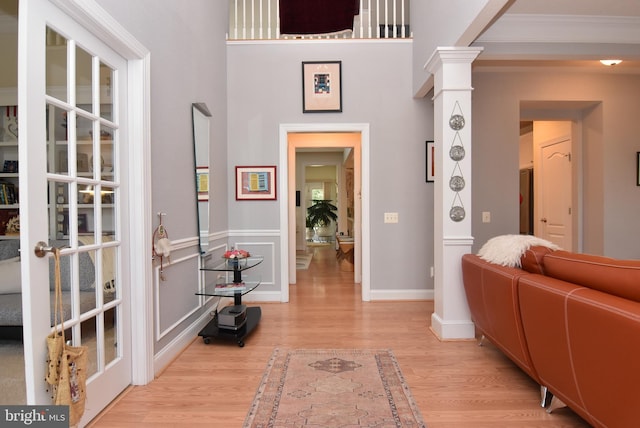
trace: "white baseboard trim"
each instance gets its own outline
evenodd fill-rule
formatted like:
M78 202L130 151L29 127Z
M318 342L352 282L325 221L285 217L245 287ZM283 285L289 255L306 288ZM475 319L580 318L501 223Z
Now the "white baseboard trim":
M416 290L412 289L396 290L391 290L387 289L383 290L370 290L371 301L382 301L405 300L434 300L434 290Z
M470 320L446 320L442 318L434 312L431 316L431 329L440 341L455 340L471 340L475 339L475 324Z
M185 329L166 346L161 349L158 353L154 355L154 375L158 375L165 368L191 343L205 325L212 319L209 311L207 311L198 318L198 320Z

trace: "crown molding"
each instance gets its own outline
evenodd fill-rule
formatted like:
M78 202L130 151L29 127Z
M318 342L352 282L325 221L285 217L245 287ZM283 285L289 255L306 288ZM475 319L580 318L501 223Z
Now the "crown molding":
M575 43L640 44L640 17L608 17L573 15L514 14L505 14L490 27L477 39L476 43Z

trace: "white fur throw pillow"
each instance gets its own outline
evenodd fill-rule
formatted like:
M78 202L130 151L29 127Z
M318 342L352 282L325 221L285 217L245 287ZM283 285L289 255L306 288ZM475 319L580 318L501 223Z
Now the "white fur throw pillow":
M531 246L542 246L547 247L553 250L558 250L560 247L544 239L529 235L502 235L489 239L483 246L478 253L479 257L488 262L509 267L521 267L521 257Z

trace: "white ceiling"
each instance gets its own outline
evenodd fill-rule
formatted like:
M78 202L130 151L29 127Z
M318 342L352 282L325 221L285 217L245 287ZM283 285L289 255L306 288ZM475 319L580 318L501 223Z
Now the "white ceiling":
M513 0L508 3L501 16L477 38L473 45L483 47L484 51L474 64L474 68L479 71L486 69L494 70L537 69L548 68L606 73L623 73L640 74L640 0ZM604 67L598 60L607 58L623 59L623 63L613 67Z
M507 13L516 14L545 14L568 15L601 16L619 16L628 17L633 16L640 17L640 1L636 0L515 0L509 8Z

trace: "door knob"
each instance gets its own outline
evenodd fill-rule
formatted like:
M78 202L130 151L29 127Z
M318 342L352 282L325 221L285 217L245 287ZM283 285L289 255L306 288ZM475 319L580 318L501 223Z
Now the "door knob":
M547 219L545 218L541 218L540 221L544 223L547 223Z
M34 252L36 256L40 258L44 257L47 253L53 253L54 251L54 247L48 246L46 242L42 241L39 241L36 245L34 249Z

